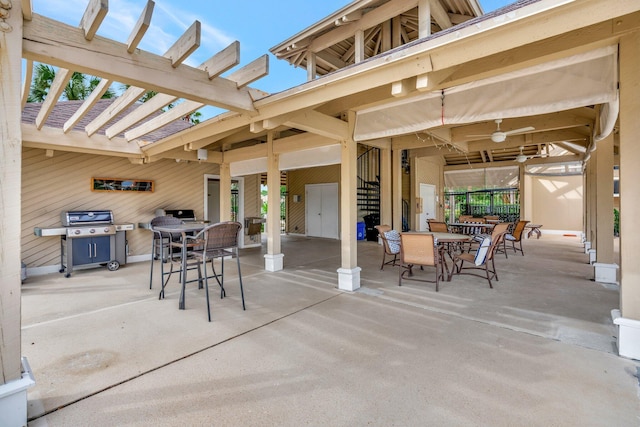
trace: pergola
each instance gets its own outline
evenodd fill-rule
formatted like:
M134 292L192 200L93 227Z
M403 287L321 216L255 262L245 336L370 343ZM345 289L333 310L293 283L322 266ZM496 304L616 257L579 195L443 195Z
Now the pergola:
M410 150L417 156L439 156L452 168L512 164L522 147L525 155L546 155L526 163L585 162L585 237L591 248L597 249L596 276L616 268L613 253L613 165L620 164L621 198L620 326L628 357L640 358L640 267L634 258L639 244L621 233L635 230L634 220L640 213L640 197L634 184L640 179L640 170L637 166L640 104L640 4L634 0L521 0L512 7L483 16L468 3L453 10L461 2L429 0L357 1L271 50L295 65L307 67L309 82L271 96L248 85L267 73L266 56L224 77L220 76L237 65L239 45L235 42L196 69L182 63L199 44L199 26L197 22L162 56L136 49L149 23L154 2L149 1L126 44L98 37L95 33L107 11L107 0L91 0L78 29L33 13L30 0L0 0L0 69L2 101L0 106L2 149L0 191L0 267L3 281L0 290L0 380L6 385L21 378L20 343L20 211L21 150L23 146L126 157L135 165L164 158L196 159L198 150L207 149L207 162L220 164L221 193L229 190L234 167L266 171L269 188L279 188L281 156L329 148L336 150L341 162L341 225L341 260L339 288L352 291L360 287L355 228L356 216L356 156L358 143L381 148L381 223L401 223L400 181L401 151ZM507 104L523 86L511 86L506 76L533 76L549 69L548 64L564 60L567 73L571 73L572 58L583 58L595 51L603 52L604 61L613 65L613 98L600 92L561 107L549 101L546 109L528 109L536 91L504 111L488 108L477 116L465 111L449 117L449 97L495 81L503 84L501 92L492 91L491 105ZM60 131L47 128L46 120L73 70L102 77L101 91L112 81L132 85L108 110L83 131L73 130L77 122L101 96L98 89ZM29 69L22 77L22 58L60 67L56 79L34 126L21 125L21 113L28 89L21 88L22 80L30 81ZM212 119L157 141L144 140L146 135L208 104L229 110ZM268 217L266 268L272 271L282 269L278 215ZM374 123L381 117L409 119L393 133L369 133L368 118ZM136 101L148 89L160 94L114 124L108 121ZM499 117L501 131L525 129L498 146L490 139ZM433 102L442 122L415 129L410 126L423 118ZM151 114L179 98L182 102L165 114L149 120ZM276 212L280 194L269 192L269 212ZM597 76L563 74L562 82L590 78L597 82ZM563 149L561 158L546 156L552 145ZM404 24L385 29L386 21L396 18ZM221 221L230 211L221 198ZM455 149L443 154L442 145Z

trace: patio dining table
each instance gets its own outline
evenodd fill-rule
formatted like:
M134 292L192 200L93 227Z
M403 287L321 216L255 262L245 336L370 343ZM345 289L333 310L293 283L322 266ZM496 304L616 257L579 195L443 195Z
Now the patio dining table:
M186 282L187 260L187 242L186 237L188 233L197 232L201 231L207 224L202 222L188 222L178 225L158 226L154 227L154 230L169 233L181 233L181 240L179 244L181 248L181 268L180 272L181 280L181 291L179 301L179 309L184 310L185 308L185 294ZM164 290L164 282L163 284L163 292Z

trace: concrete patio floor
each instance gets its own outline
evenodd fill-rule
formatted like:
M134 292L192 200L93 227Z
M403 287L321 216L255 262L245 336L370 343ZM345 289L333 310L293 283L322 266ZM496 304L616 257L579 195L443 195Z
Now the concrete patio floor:
M22 354L27 357L38 383L28 392L29 426L175 426L179 425L254 426L346 425L408 426L441 425L640 426L639 362L618 357L610 310L619 306L618 287L589 281L594 272L577 237L544 236L539 240L524 241L525 255L497 256L499 279L490 290L485 279L458 275L435 291L434 284L409 282L397 287L397 266L379 270L382 249L374 242L358 242L361 289L354 293L336 289L340 252L338 241L287 236L283 240L285 271L265 273L262 248L241 250L241 260L247 310L241 308L235 263L227 263L227 298L221 300L212 285L212 323L207 322L204 292L191 283L186 294L186 310L178 310L178 276L172 278L164 300L158 300L158 285L149 291L149 263L127 264L114 273L102 268L75 271L69 279L57 274L29 277L22 287Z

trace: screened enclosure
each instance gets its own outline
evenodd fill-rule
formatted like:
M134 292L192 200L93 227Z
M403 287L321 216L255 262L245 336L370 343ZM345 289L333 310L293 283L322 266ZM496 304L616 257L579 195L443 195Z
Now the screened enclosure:
M460 215L470 215L480 218L486 215L498 215L502 221L513 222L519 220L520 214L519 167L486 168L445 172L445 194L444 213L446 222L456 222Z

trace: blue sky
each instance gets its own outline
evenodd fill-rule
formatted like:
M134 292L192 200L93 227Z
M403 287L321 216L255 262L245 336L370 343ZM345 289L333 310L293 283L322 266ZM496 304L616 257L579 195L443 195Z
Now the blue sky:
M188 65L197 66L237 39L240 43L241 66L269 52L269 49L335 11L349 4L351 0L325 0L321 1L299 0L247 0L236 2L217 0L155 0L155 7L150 27L139 48L162 55L195 20L200 20L202 30L201 45L187 60ZM97 34L124 43L146 4L146 0L109 0L109 12ZM292 67L287 62L271 56L269 60L270 74L251 85L270 93L278 92L304 82L307 73L302 69ZM89 0L33 0L34 12L75 26L79 24ZM486 13L516 0L479 0Z

